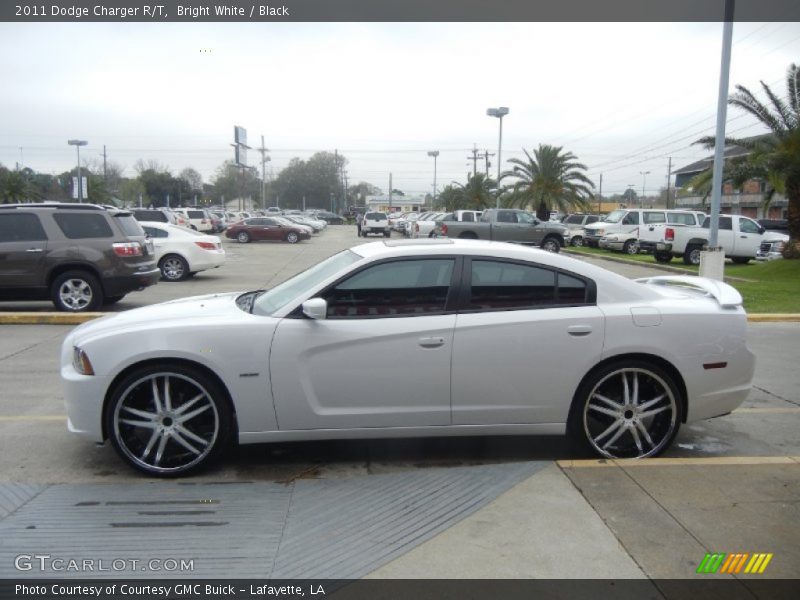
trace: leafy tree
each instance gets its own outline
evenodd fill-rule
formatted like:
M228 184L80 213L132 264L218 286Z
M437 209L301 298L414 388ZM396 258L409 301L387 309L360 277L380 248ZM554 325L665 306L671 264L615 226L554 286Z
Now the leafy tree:
M466 184L461 184L457 182L453 183L455 193L453 196L455 206L452 208L448 207L449 211L460 209L465 209L482 210L495 204L495 194L497 190L497 185L495 181L482 173L477 173L470 178ZM446 189L441 193L444 195Z
M437 203L447 211L451 212L455 210L459 210L464 208L461 204L462 197L457 188L452 185L446 185L439 193L437 197Z
M4 203L14 203L29 200L30 188L28 180L22 171L12 171L0 165L0 199Z
M307 208L322 208L329 209L331 205L331 194L337 200L342 198L341 192L342 188L339 174L348 161L341 155L328 152L317 152L305 161L298 158L293 158L287 167L281 171L271 185L270 198L280 198L280 206L286 208L301 208L305 196ZM343 207L338 202L338 208Z
M788 215L790 242L783 253L786 258L800 259L800 70L794 63L788 67L786 79L787 91L786 103L778 97L762 80L761 85L769 101L769 106L759 101L749 89L741 85L736 86L737 92L729 98L728 103L752 115L770 131L770 135L747 139L726 138L724 143L737 145L750 151L741 166L753 175L761 173L774 190L782 188L788 201ZM712 149L716 141L714 137L706 137L697 141Z
M380 188L367 182L362 181L354 185L348 186L348 200L351 205L365 205L367 196L379 195L381 192Z
M546 221L551 210L557 209L565 214L577 210L588 210L594 184L585 174L587 168L584 164L577 162L577 157L570 152L562 153L563 147L540 144L532 155L523 149L527 160L512 158L508 162L514 165L512 170L502 173L501 179L512 178L517 179L508 189L504 199L505 205L523 208L536 207L538 217Z
M243 169L237 166L234 162L229 160L224 162L217 170L214 177L211 191L206 193L206 199L210 198L212 203L228 202L240 198L261 198L261 184L253 169Z

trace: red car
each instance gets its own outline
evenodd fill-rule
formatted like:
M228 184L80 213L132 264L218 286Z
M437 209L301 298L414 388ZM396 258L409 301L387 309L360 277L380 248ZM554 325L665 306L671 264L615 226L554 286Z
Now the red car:
M275 219L267 217L254 217L230 225L225 233L226 237L236 240L241 243L248 243L252 241L266 240L285 241L289 243L294 243L311 237L307 231L296 227L286 226Z

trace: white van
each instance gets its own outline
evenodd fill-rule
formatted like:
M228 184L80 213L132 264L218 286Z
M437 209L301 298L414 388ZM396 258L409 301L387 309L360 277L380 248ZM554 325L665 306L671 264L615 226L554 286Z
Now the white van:
M584 241L588 246L619 250L629 254L634 254L639 251L638 244L639 228L651 225L667 223L683 224L689 226L699 226L705 217L704 213L697 211L655 209L617 209L606 215L602 221L586 225L584 229Z

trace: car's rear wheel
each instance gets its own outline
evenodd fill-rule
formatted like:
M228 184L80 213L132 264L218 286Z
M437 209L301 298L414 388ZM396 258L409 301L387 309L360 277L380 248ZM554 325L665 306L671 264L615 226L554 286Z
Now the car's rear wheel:
M58 276L53 282L51 289L51 299L57 309L69 312L83 312L96 310L103 302L103 290L97 278L90 273L83 271L68 271Z
M624 244L622 250L624 254L631 255L635 255L639 253L639 248L637 240L627 240Z
M656 262L664 264L671 263L673 256L670 252L660 251L654 251L654 258Z
M293 232L289 232L286 236L285 240L289 243L292 244L296 243L299 241L299 237L297 233Z
M179 255L171 254L162 258L159 265L163 278L168 281L175 282L186 279L189 275L189 267L187 261Z
M747 264L752 259L748 257L732 257L731 259L734 264Z
M584 246L584 242L582 237L580 236L575 236L570 240L571 245L576 247L580 247Z
M683 256L683 260L684 264L691 265L700 265L701 249L702 249L700 245L691 245L686 248Z
M216 382L199 370L188 366L167 364L150 366L135 370L121 381L113 391L105 415L106 429L113 445L122 458L133 467L152 476L171 476L184 475L210 463L228 443L231 430L231 413L226 397Z
M478 239L477 235L475 233L471 232L463 232L465 233L461 233L458 237L462 239Z
M250 235L247 231L242 231L237 234L236 238L239 243L249 243L251 239Z
M640 458L657 456L669 447L678 431L682 417L682 405L680 392L672 376L658 366L642 360L621 360L609 364L591 373L581 385L574 399L569 419L569 432L574 441L594 454L609 458Z
M546 237L543 241L540 248L549 252L558 253L560 250L561 246L559 242L556 238L550 237Z

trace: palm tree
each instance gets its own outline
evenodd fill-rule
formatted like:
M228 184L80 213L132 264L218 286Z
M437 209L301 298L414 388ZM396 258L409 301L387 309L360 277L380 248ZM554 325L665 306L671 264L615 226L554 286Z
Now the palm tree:
M790 241L784 252L785 258L800 258L800 69L792 63L787 70L787 103L775 95L768 85L761 81L761 85L771 106L766 105L759 101L749 89L740 85L736 86L737 92L729 98L728 103L751 114L770 130L770 134L751 139L726 138L724 143L737 145L751 151L746 160L753 173L760 173L769 181L773 189L783 189L788 202L788 217ZM715 144L715 137L706 137L697 141L712 149Z
M477 173L464 184L453 182L455 194L453 204L457 207L447 210L466 209L482 210L494 204L497 185L495 181L482 173Z
M523 149L528 161L513 158L508 161L514 165L513 169L502 174L501 179L516 178L516 182L508 188L504 203L508 206L536 207L538 216L545 221L549 216L549 212L555 208L564 213L572 212L574 209L587 210L592 196L593 183L584 173L587 168L584 164L577 162L577 157L570 152L562 153L563 147L540 144L532 155Z

